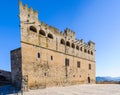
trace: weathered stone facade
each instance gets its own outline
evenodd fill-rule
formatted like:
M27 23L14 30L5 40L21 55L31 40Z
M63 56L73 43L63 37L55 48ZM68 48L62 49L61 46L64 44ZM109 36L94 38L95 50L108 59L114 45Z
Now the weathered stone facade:
M33 10L32 8L28 8L28 6L26 5L22 5L21 1L19 4L20 10L20 16L19 14L20 19L21 39L21 48L11 51L11 57L12 63L11 61L12 73L12 81L15 85L20 86L22 86L26 88L42 87L55 86L62 86L75 84L88 83L95 83L95 45L96 44L91 41L90 40L87 44L82 40L77 40L75 36L75 32L74 32L69 29L65 29L65 31L61 32L57 29L42 22L38 20L38 12ZM21 83L22 85L19 84Z
M22 71L21 69L22 67L22 61L21 57L22 59L21 54L21 48L17 48L17 49L11 51L11 74L13 86L14 85L17 87L21 87Z

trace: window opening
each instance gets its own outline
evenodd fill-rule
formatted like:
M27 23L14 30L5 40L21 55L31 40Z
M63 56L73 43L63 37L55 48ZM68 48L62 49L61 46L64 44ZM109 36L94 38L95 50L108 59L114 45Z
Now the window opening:
M38 53L38 58L40 58L40 53Z
M77 62L77 67L80 68L80 61Z
M37 32L37 30L34 26L30 26L30 30L34 32Z
M65 66L69 66L69 59L66 58L65 61Z

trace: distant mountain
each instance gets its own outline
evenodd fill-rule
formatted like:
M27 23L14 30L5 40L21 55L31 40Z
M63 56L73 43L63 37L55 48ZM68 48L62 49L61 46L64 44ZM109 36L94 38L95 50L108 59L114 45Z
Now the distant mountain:
M100 76L96 77L96 82L120 82L120 77L98 77Z

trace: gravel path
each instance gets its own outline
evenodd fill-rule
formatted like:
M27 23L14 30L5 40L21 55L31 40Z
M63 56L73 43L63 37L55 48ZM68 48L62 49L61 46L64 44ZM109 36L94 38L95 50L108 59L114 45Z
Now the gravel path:
M28 91L30 92L26 92L22 95L120 95L120 84L116 85L118 84L91 84L93 85L87 84L89 85L77 85L65 87L54 87L43 89L33 90ZM22 94L17 94L20 95Z

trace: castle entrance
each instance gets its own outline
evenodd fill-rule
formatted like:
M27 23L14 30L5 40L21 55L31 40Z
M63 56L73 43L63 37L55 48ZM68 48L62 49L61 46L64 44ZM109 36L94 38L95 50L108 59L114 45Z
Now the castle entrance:
M88 83L90 83L90 77L88 77Z

